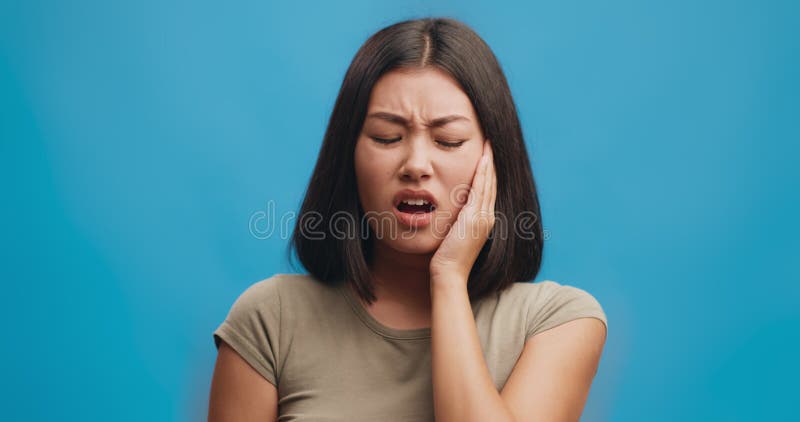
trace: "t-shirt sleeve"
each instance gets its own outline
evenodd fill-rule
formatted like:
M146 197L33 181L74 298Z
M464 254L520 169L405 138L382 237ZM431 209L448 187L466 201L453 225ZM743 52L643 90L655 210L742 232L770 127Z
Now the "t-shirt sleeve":
M277 388L280 333L280 297L277 290L278 284L275 276L256 283L247 288L235 301L229 311L226 318L213 333L215 346L218 350L222 339L229 345L253 368Z
M563 285L553 281L542 281L539 289L533 294L529 303L527 327L526 332L526 340L539 333L562 324L579 318L592 317L602 321L607 330L607 318L601 305L591 294L584 290L573 286Z

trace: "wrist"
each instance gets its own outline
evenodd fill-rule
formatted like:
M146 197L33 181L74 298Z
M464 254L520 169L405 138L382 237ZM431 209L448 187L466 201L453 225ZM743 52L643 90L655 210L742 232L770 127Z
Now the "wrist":
M468 280L468 275L461 274L460 272L453 270L436 270L431 272L430 281L431 289L443 287L452 287L450 286L466 287Z

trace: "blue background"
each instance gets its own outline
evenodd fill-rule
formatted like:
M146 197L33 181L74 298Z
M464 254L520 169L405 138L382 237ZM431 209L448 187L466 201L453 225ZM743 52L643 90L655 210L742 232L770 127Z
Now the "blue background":
M255 235L250 220L272 207L277 217L298 210L344 72L359 46L376 30L402 19L442 14L471 25L492 47L506 71L518 107L540 192L547 238L544 265L536 280L550 279L587 289L603 304L611 324L606 349L584 413L584 421L790 420L796 413L800 324L798 160L798 3L790 1L564 1L516 3L355 1L309 4L191 1L2 1L0 8L0 108L2 224L2 406L6 420L204 420L215 353L211 334L244 288L277 272L293 271L284 258L287 235Z

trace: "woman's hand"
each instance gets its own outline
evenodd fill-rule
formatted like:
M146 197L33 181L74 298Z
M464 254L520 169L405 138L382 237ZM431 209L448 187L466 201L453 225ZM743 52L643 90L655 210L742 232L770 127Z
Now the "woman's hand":
M488 237L495 223L496 176L490 140L486 139L484 143L483 154L477 165L466 204L460 210L457 220L451 227L447 235L432 258L430 265L431 281L458 279L466 285L472 267Z

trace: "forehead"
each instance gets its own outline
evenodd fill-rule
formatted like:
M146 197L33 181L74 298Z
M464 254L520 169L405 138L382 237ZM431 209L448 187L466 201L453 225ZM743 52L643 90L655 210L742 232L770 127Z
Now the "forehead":
M461 88L457 81L444 71L437 68L428 67L421 69L398 69L388 72L381 77L373 87L368 108L368 113L381 111L394 113L413 120L421 119L426 122L444 115L459 114L469 118L472 122L476 121L473 107L468 96Z

